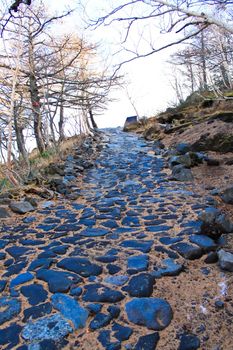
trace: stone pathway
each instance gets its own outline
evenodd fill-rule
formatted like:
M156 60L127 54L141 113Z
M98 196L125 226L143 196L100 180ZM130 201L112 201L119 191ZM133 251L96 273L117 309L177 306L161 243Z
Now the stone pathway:
M197 219L198 214L207 204L193 192L191 187L181 183L169 181L163 159L155 154L154 146L135 136L116 129L107 131L110 140L101 153L95 167L85 173L83 180L78 179L74 189L81 186L80 198L73 201L65 199L44 204L37 211L1 225L0 248L1 271L0 286L0 348L24 350L83 349L125 349L129 350L178 349L230 349L221 346L232 329L227 316L223 314L224 304L219 298L227 293L224 289L225 278L215 265L206 265L203 261L207 254L216 249L216 243L210 238L200 235L200 223ZM224 325L224 332L221 338L212 323L216 321L216 311L220 319L216 326ZM210 309L211 315L204 321Z

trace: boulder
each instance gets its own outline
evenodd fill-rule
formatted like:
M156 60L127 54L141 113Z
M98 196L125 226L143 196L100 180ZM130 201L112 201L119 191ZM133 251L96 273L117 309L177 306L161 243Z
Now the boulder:
M35 209L32 205L32 204L26 201L23 201L19 202L11 202L9 206L12 211L19 214L25 214L29 212L34 211Z
M10 215L8 211L5 207L0 207L0 219L2 219L10 217Z
M202 221L201 228L201 233L205 235L207 235L213 238L219 237L221 234L225 233L229 233L233 231L233 224L228 217L224 214L222 214L220 210L213 207L208 207L198 215L198 220Z
M222 200L226 203L229 204L233 204L233 185L229 187L224 190L221 196Z
M222 249L218 252L219 263L220 267L224 270L230 271L233 272L233 254Z
M172 168L172 174L171 179L173 180L185 182L189 182L193 181L193 176L191 170L186 168L181 164L177 165Z

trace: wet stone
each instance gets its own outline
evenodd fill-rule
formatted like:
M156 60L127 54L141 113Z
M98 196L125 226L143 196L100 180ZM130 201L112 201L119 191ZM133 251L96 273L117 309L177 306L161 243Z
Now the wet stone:
M48 302L46 303L35 306L29 308L24 310L24 317L23 322L25 322L30 319L36 319L45 316L46 314L50 314L52 311L52 307L51 303Z
M0 325L1 325L6 322L12 320L15 316L19 314L21 310L21 303L18 299L14 298L7 297L3 297L1 298L0 299Z
M40 269L42 270L37 271L37 278L39 279L47 282L51 293L63 292L67 292L69 290L73 283L77 283L82 281L82 279L74 274L69 273L67 272L52 270Z
M144 253L146 253L150 251L153 244L153 241L151 240L125 240L119 245L125 248L133 249L134 250L138 250Z
M62 315L58 313L47 317L41 318L35 321L29 323L23 328L22 335L23 339L35 342L36 341L50 340L59 341L68 334L73 332L72 328L68 322L61 316Z
M217 246L213 239L207 236L203 235L191 235L189 238L190 242L193 243L194 243L200 247L206 252L207 252L218 249L217 248Z
M132 277L127 286L121 289L128 292L130 296L135 297L148 297L152 294L153 290L153 286L155 282L155 281L154 277L150 274L146 273L142 273L138 275L133 277Z
M109 233L109 230L97 228L87 228L89 229L82 230L80 233L81 236L90 237L95 237L104 236Z
M43 287L42 285L36 284L32 284L30 285L29 285L21 287L20 292L27 298L30 305L36 305L42 302L44 302L47 298L48 293L47 292Z
M129 277L125 275L118 275L116 276L109 276L104 279L104 282L110 284L118 286L122 286L123 285L128 281Z
M174 259L168 258L163 260L162 260L159 267L156 267L152 274L154 277L159 278L163 276L177 276L183 269L183 265L175 262Z
M129 321L135 324L147 327L148 329L152 329L158 331L162 330L167 327L170 323L173 317L173 313L171 307L168 302L162 299L156 298L135 298L128 302L127 302L125 307L127 315Z
M59 293L55 293L51 298L52 304L54 308L61 312L61 313L65 318L70 320L73 324L75 329L84 328L89 314L87 310L80 306L78 302L73 298L64 294Z
M29 281L33 279L35 277L29 272L25 272L27 273L23 273L19 275L10 282L10 288L14 288L16 286L24 283Z
M134 350L155 350L159 341L160 337L158 332L154 333L139 337L139 339L134 348Z
M111 322L112 318L110 314L98 313L90 323L89 328L93 331L102 328L106 326Z
M127 265L128 269L131 269L139 271L143 271L148 269L149 259L148 255L136 255L138 256L133 256L128 258Z
M6 286L7 282L8 281L2 280L0 280L0 292L3 292Z
M0 345L8 345L6 349L12 349L16 347L19 342L19 335L22 329L22 327L21 326L16 324L15 322L8 327L0 330Z
M107 287L100 284L92 284L84 286L85 290L83 297L84 302L85 301L92 302L105 302L114 303L119 301L123 299L125 297L124 296L121 292L113 290Z
M112 327L113 335L115 338L121 342L129 339L133 332L132 328L120 325L121 324L115 323L114 323Z
M178 349L179 350L195 350L200 348L200 341L198 337L192 334L190 334L186 333L181 336L180 343Z
M176 251L182 256L187 259L192 260L200 258L203 254L203 250L198 246L193 245L188 243L182 242L180 242L170 246L170 248Z
M102 267L98 265L91 263L88 259L84 258L80 258L76 257L78 258L66 258L60 261L57 265L59 267L76 273L82 276L83 277L88 277L92 275L96 276L101 274L102 272Z

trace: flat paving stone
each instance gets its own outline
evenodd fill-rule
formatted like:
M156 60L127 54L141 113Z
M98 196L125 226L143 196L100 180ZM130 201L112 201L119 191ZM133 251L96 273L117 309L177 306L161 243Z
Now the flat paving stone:
M0 300L0 325L4 324L6 322L11 320L20 313L21 309L21 302L19 299L7 297L1 297Z
M117 291L116 291L105 286L100 284L89 284L91 285L87 285L84 287L85 291L83 296L83 300L89 302L99 302L114 303L120 301L124 298L124 296L121 292Z
M151 274L147 273L141 273L131 278L128 285L121 289L128 292L130 296L135 297L148 297L152 294L153 290L153 286L155 282L154 278Z
M199 246L193 245L189 243L184 242L180 242L170 246L170 248L174 250L180 254L180 255L189 260L192 260L200 258L203 254L203 250Z
M48 286L51 293L66 292L69 290L73 283L78 283L82 281L82 279L78 276L77 275L66 272L61 271L53 270L40 269L37 273L36 275L38 279L48 282Z
M27 298L30 305L36 305L43 302L47 299L48 292L44 289L42 285L38 284L32 284L30 285L24 286L20 288L20 292Z
M69 319L72 323L75 329L84 328L86 324L86 323L89 313L85 308L81 307L77 301L73 298L67 295L59 293L55 293L51 298L51 301L54 308L58 310L65 317L63 318Z
M35 321L29 322L24 328L22 332L22 338L26 340L33 341L33 342L43 340L53 340L58 341L67 335L73 332L73 330L69 323L58 313L50 316L44 317L39 319Z
M148 329L152 329L158 331L162 330L167 327L170 323L173 317L173 313L170 304L166 301L162 299L156 298L135 298L130 301L126 303L125 307L127 315L129 321L135 324L147 327Z
M147 270L149 263L149 259L148 255L136 255L138 256L133 256L128 258L127 263L127 265L128 269L132 269L138 271L138 272L141 271Z
M127 248L140 251L144 253L148 253L150 251L153 244L153 241L151 240L145 241L147 240L125 240L119 245L125 248Z
M57 265L59 268L63 268L65 269L76 273L83 277L88 277L92 275L96 276L101 274L102 272L102 267L96 264L92 263L86 258L78 258L73 257L75 258L66 258L60 261Z
M155 350L159 341L160 337L158 332L154 333L139 337L139 339L134 348L134 350Z

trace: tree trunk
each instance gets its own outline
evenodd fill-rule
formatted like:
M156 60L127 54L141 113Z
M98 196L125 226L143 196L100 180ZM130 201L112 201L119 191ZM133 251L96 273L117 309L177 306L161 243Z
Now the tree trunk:
M25 142L23 134L23 127L19 125L17 117L17 109L15 105L14 108L14 115L13 113L14 119L14 127L16 135L16 139L18 150L20 154L26 163L28 163L28 156L27 151L25 146Z
M64 108L62 104L60 107L60 117L58 125L59 127L59 141L61 141L65 139L64 128Z
M90 108L89 110L89 114L92 126L94 129L98 129L98 127L95 121L92 110Z
M38 90L36 83L36 79L34 73L30 73L29 79L30 81L30 94L32 107L34 123L34 132L37 145L38 149L40 153L43 153L46 149L42 131L42 118L40 108L40 100Z

